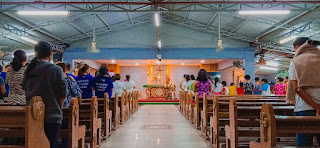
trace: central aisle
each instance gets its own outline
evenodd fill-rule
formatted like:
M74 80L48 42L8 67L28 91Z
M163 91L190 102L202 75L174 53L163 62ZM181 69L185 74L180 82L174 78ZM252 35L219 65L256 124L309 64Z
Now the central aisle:
M102 148L207 148L209 147L187 120L183 116L179 111L177 107L173 105L144 105L135 113L118 129L102 144Z

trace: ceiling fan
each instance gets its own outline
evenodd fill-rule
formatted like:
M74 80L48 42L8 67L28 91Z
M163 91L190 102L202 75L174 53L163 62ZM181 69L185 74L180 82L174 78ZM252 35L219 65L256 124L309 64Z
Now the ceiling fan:
M218 21L219 19L218 28L218 32L219 30L217 44L216 52L220 52L221 51L226 47L227 47L227 44L223 44L223 41L221 37L221 26L220 13L218 12L217 11L218 15Z
M91 45L91 48L88 49L89 51L95 53L99 53L100 51L96 46L96 36L95 32L96 26L96 15L94 15L93 30L92 37L93 35L92 39L93 38Z

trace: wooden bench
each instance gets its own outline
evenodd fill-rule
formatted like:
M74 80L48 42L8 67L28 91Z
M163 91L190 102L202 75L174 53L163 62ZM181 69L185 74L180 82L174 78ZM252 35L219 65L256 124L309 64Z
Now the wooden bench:
M99 147L102 138L101 127L102 121L101 123L101 118L98 118L98 100L96 96L93 96L91 100L91 104L83 103L80 104L79 111L80 114L79 119L81 125L86 125L87 129L86 136L86 141L90 142L90 148L95 148Z
M79 125L79 108L78 99L72 99L70 103L70 106L66 108L62 108L63 112L63 116L64 120L68 120L68 128L66 129L61 129L59 135L60 138L64 138L68 139L68 147L71 148L77 148L79 147L84 148L85 146L85 138L86 126L84 125Z
M101 118L102 120L103 138L105 139L111 135L112 129L112 112L110 109L110 102L108 93L105 93L104 96L104 98L97 98L98 102L98 118ZM82 99L80 96L78 99L81 105L91 105L91 99Z
M195 104L193 100L194 100L194 94L193 96L192 92L188 92L187 94L188 110L189 110L188 115L188 119L191 123L192 125L194 121L194 108Z
M112 118L113 123L114 127L113 125L113 129L117 129L119 127L120 123L121 115L120 116L121 111L120 113L119 100L118 93L115 93L115 97L111 98L110 101L110 110L111 108L113 115L112 113L113 120Z
M319 125L320 121L320 117L318 116L278 116L274 114L276 114L275 107L273 107L269 104L266 104L262 106L262 107L260 115L260 143L256 142L250 142L250 148L267 148L276 147L277 137L282 134L294 134L298 133L311 134L320 134L320 127Z
M195 101L193 112L194 121L193 122L195 127L198 128L200 127L200 120L201 122L200 117L200 110L202 110L202 106L203 108L202 104L200 108L200 104L204 103L203 102L203 98L202 97L200 98L198 93L195 93L194 101Z
M137 111L138 109L138 102L139 92L137 91L133 91L132 97L133 95L132 99L133 101L133 113Z
M241 106L237 104L236 99L232 99L230 100L229 113L229 120L230 124L225 126L226 146L228 148L235 148L239 147L240 141L239 143L239 138L241 137L252 138L259 138L259 131L258 131L260 124L258 119L260 118L260 113L262 106L263 105L259 106L259 104L255 106ZM293 112L294 106L276 106L274 107L276 114L281 115L293 115ZM244 144L245 144L249 145L249 140L244 140ZM289 137L291 135L282 135L285 137ZM267 102L265 103L269 103L271 102Z
M24 145L0 145L0 147L5 148L23 148L21 147L30 148L49 148L50 144L45 134L44 129L44 121L45 105L42 100L38 95L37 97L33 97L31 101L29 106L0 106L0 138L24 138Z
M266 102L277 105L282 105L282 106L286 105L284 97L279 97L268 99L270 97L264 98L265 96L258 97L248 96L248 98L242 97L244 96L236 97L238 96L230 97L220 96L216 96L212 98L214 99L212 103L212 114L211 112L207 112L207 113L210 118L209 127L210 131L208 135L211 143L214 147L219 147L220 141L219 137L221 136L225 136L223 131L225 126L225 125L229 124L229 105L230 99L236 99L237 101L237 105L244 106L250 105L251 106L260 106ZM206 122L205 118L203 123L207 123ZM206 108L204 108L204 112L206 112ZM210 106L211 104L207 105L204 106ZM205 130L204 128L204 132L208 132Z

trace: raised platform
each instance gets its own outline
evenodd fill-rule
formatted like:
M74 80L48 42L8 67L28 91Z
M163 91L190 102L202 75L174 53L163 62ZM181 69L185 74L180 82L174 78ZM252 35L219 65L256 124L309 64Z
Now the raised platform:
M165 105L170 104L177 105L179 104L179 100L167 100L163 98L142 98L138 99L140 105L151 104L167 104Z

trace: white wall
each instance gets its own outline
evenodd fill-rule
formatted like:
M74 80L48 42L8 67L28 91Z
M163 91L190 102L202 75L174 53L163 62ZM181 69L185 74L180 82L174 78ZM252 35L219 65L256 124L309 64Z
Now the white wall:
M141 94L142 95L138 97L140 98L147 98L147 96L145 92L145 88L141 87L144 85L146 85L150 84L149 80L149 76L147 75L148 69L148 67L146 66L120 66L120 72L122 82L125 78L125 76L129 74L131 78L129 79L135 82L137 87L136 88Z
M221 82L224 81L228 82L227 83L227 86L230 86L230 83L233 83L234 79L234 77L233 68L228 68L220 71L221 73Z
M183 79L183 75L186 74L193 75L191 74L195 75L195 79L197 77L200 67L198 66L170 66L170 73L171 83L175 84L177 88L176 91L176 97L178 98L180 90L179 85L182 79Z

